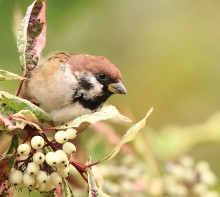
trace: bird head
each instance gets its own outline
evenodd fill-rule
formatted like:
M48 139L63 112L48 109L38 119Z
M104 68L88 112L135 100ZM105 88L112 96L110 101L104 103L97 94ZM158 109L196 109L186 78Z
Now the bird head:
M97 108L103 104L112 94L126 94L127 92L125 87L122 82L121 74L114 64L112 64L109 60L105 58L100 56L84 55L72 55L66 63L69 64L73 75L75 76L78 81L78 86L74 92L73 99L81 104L85 107L93 110Z

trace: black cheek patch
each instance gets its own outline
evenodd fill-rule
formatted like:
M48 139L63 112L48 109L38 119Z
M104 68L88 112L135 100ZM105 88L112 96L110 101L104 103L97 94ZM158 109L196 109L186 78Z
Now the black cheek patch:
M89 90L93 88L94 88L93 84L88 81L87 79L83 78L82 77L79 81L79 86L83 89L88 91Z

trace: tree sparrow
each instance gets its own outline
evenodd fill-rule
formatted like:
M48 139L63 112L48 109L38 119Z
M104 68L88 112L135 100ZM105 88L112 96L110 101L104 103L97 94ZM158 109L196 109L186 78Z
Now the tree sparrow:
M55 54L44 63L38 66L33 70L32 75L28 80L24 81L20 94L21 97L35 102L50 115L55 124L60 124L72 120L77 117L82 115L91 113L99 110L108 98L115 93L122 94L126 94L126 90L121 80L121 73L110 61L105 58L100 56L84 55L77 55L60 52Z

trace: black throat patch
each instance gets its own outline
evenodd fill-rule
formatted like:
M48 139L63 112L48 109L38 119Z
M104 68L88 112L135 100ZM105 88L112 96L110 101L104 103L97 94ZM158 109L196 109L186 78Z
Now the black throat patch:
M83 93L81 96L75 97L74 96L74 101L79 103L80 104L85 108L93 111L97 109L103 105L106 101L112 94L112 93L108 91L109 92L106 92L102 95L95 97L91 99L86 99L83 97Z

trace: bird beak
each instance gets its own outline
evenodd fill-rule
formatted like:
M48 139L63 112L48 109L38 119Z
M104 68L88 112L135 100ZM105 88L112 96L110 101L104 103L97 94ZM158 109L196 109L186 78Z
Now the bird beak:
M108 90L113 93L122 94L126 94L127 92L127 91L122 82L120 81L116 83L112 83L108 85Z

